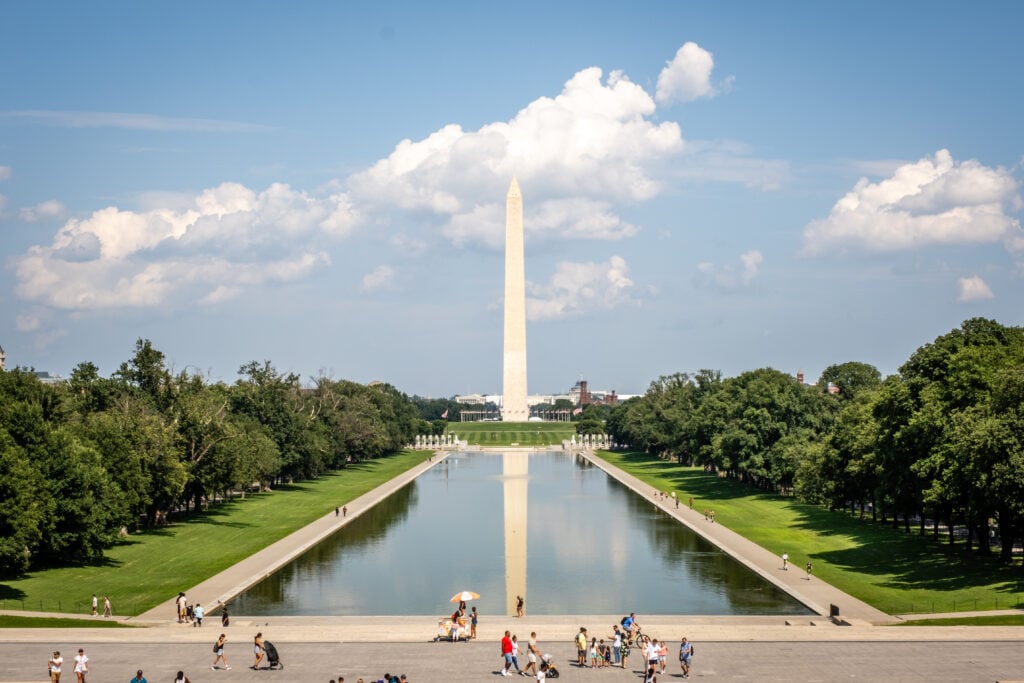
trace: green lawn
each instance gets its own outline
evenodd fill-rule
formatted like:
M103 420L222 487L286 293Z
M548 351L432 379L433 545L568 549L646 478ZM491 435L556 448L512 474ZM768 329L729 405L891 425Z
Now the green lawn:
M455 434L462 440L482 446L508 446L514 444L522 446L542 446L555 445L560 447L563 440L569 440L575 433L574 423L564 422L531 422L521 423L489 422L460 422L448 424L447 432Z
M72 618L50 617L33 617L0 615L0 628L136 628L133 626L102 618Z
M408 451L393 456L359 463L312 481L281 487L272 492L252 495L213 506L206 512L187 516L187 523L179 522L155 531L135 534L107 551L104 564L38 571L18 580L0 583L0 602L3 608L86 614L90 611L92 593L110 596L115 615L139 614L214 575L327 513L369 491L428 458L431 453L423 451Z
M1019 615L998 615L974 617L962 617L942 619L924 619L902 622L899 626L1024 626L1024 614Z
M840 512L832 512L782 496L757 492L739 483L639 453L613 453L602 451L598 455L657 489L675 492L684 505L692 495L695 510L715 509L717 521L777 554L788 552L792 563L801 568L809 558L817 576L883 611L892 614L1011 608L1024 603L1024 572L1019 565L1007 568L993 559L965 553L961 544L953 549L914 532L909 534Z

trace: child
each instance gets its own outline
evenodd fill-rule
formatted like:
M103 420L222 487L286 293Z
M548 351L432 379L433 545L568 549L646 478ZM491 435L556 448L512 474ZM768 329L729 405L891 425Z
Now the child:
M590 668L597 668L598 657L597 648L597 638L593 637L589 647Z

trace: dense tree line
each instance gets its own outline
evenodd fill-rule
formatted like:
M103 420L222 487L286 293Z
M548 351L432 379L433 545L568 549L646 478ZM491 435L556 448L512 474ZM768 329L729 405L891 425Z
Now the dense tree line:
M321 377L311 386L304 386L297 375L278 372L269 362L250 362L240 368L236 383L208 382L200 375L171 371L161 353L147 340L138 340L134 355L109 378L101 377L94 363L79 363L66 383L44 384L32 372L21 369L0 372L0 577L15 577L30 568L96 561L122 530L161 523L172 510L190 506L196 509L215 497L287 480L312 478L360 459L379 457L408 445L416 434L428 429L409 398L388 384L363 385Z
M651 384L645 395L623 403L608 416L607 429L617 442L736 478L758 487L790 493L804 500L854 512L910 530L914 523L923 534L929 522L936 537L944 527L952 544L954 527L967 529L966 547L991 552L990 538L997 534L1003 560L1010 561L1013 544L1024 539L1024 329L981 318L970 320L914 352L895 374L883 380L876 367L852 361L826 368L815 386L804 386L792 376L770 369L753 370L728 379L711 370L662 377Z

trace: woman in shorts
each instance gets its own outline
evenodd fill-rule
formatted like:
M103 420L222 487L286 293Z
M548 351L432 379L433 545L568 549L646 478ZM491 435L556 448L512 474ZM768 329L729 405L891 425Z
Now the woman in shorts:
M262 633L258 632L255 636L253 650L255 658L254 664L251 668L255 670L258 670L264 654L265 650L262 639Z

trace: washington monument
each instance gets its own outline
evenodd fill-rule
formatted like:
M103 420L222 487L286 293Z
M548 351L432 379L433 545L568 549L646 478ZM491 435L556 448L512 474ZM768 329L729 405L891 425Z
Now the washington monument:
M513 176L506 198L506 222L503 377L502 420L508 422L526 422L529 418L527 399L527 378L524 247L523 210L522 198L517 181Z

